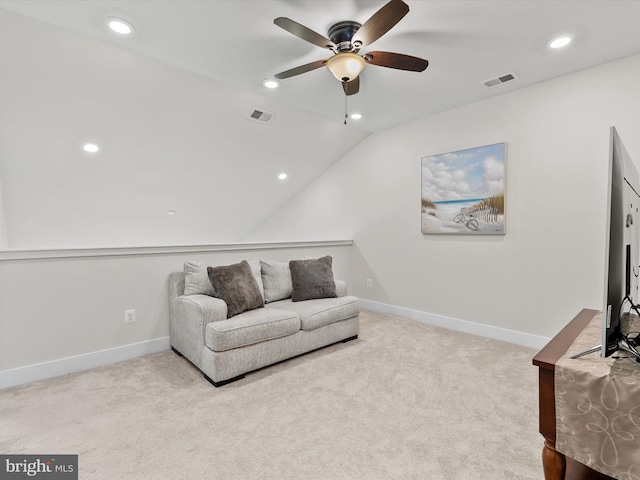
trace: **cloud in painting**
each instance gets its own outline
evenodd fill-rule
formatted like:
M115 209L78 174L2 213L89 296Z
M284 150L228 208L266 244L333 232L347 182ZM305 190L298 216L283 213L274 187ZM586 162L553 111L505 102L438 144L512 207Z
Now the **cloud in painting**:
M477 199L484 198L503 192L504 180L504 145L503 143L422 158L422 197L435 202L449 200Z
M483 189L487 192L487 196L491 196L502 192L504 187L504 161L492 156L485 158L483 165L484 172L483 183Z

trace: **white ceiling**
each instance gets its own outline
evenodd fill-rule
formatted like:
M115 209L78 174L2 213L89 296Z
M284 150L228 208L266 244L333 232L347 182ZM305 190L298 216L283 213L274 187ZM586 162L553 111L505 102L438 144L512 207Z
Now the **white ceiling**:
M0 248L44 248L101 246L179 245L237 242L366 137L367 132L288 105L271 96L251 92L159 61L155 59L0 8L0 183ZM247 120L255 107L277 114L267 125ZM97 154L88 154L80 147L89 140L103 147ZM284 182L277 178L282 171L289 175Z
M367 49L398 52L429 59L430 65L423 74L370 66L362 73L360 93L349 98L349 112L362 112L364 117L352 126L372 132L592 66L640 52L640 1L562 1L522 0L502 1L464 0L454 1L406 0L412 10L393 29ZM297 38L273 24L274 17L286 16L324 35L331 24L343 20L365 21L384 4L384 0L175 0L90 0L0 0L0 7L27 16L142 54L165 63L221 81L240 89L272 97L280 102L342 122L344 114L344 97L340 84L324 68L284 80L277 91L265 91L260 81L292 67L328 57L331 53ZM126 18L136 26L135 34L130 38L115 37L105 29L104 19L111 15ZM545 44L552 36L571 31L576 37L574 44L562 51L550 51ZM490 88L484 86L482 81L514 70L520 77L509 83Z
M339 83L324 68L285 80L275 92L262 87L261 80L298 65L325 58L328 53L273 25L273 18L285 15L323 34L333 22L348 19L365 22L385 0L296 1L292 0L148 0L128 1L94 0L0 0L0 233L6 222L7 241L0 236L0 247L23 248L197 244L241 241L373 132L591 66L640 52L640 1L407 1L412 11L370 49L392 51L427 58L431 64L423 74L369 66L362 74L360 93L349 98L349 111L360 111L365 118L343 126L345 97ZM104 19L121 15L137 27L132 38L119 38L106 31ZM545 47L550 37L569 30L577 41L566 50L552 52ZM256 106L276 114L267 126L246 120ZM519 79L490 89L482 81L512 71L519 75ZM97 156L88 156L79 146L90 139L104 147ZM290 174L285 182L276 179L281 171Z

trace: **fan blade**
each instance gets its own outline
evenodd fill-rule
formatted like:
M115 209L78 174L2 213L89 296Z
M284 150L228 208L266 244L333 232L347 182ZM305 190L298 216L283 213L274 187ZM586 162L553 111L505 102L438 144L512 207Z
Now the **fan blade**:
M359 28L353 37L352 44L358 48L361 46L370 44L377 40L399 22L409 11L409 6L401 0L391 0L381 8Z
M294 68L277 74L276 73L275 78L280 79L284 79L301 74L314 70L323 66L326 64L327 60L320 60L303 65Z
M334 49L338 47L331 40L304 26L286 17L279 17L274 20L274 24L282 28L292 34L304 40L322 48Z
M385 67L403 70L421 72L427 68L429 64L427 60L417 57L397 53L378 51L374 51L368 53L363 56L366 62L370 64Z
M348 82L343 82L342 84L345 95L353 95L359 92L360 83L359 78L359 76Z

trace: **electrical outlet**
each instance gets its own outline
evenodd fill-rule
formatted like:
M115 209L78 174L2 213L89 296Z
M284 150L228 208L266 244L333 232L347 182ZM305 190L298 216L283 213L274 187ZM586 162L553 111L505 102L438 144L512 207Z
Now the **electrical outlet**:
M372 286L372 280L369 278L367 278L366 281L366 286L369 288L373 287Z
M124 315L124 323L132 323L136 321L136 313L135 309L128 309L130 310L125 310Z

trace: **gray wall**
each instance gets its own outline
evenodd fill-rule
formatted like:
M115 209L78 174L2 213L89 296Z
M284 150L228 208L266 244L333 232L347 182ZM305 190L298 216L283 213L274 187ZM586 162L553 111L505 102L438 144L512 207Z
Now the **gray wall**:
M353 238L354 246L349 281L355 295L377 302L550 338L583 307L600 309L603 281L607 169L610 126L615 125L633 160L640 163L640 88L640 56L634 56L439 114L370 136L254 232L244 239L286 239ZM422 235L420 224L421 178L421 157L500 142L507 142L506 236L476 237ZM373 288L366 288L365 279L372 278Z
M352 294L376 302L545 337L553 336L581 307L600 307L604 258L605 196L609 127L615 124L633 159L640 160L640 92L636 86L640 73L640 56L635 56L499 97L435 115L367 138L244 240L251 241L354 239L354 247L272 248L265 250L192 253L179 249L165 252L104 256L90 253L86 256L39 258L37 252L24 254L0 252L0 372L97 352L166 337L168 329L167 276L191 257L214 263L229 263L253 257L284 259L334 255L336 276L347 279ZM507 235L492 237L423 236L420 231L420 157L502 141L507 142ZM138 322L124 325L124 309L136 308ZM367 288L364 279L372 278L373 287Z
M2 183L2 173L0 169L0 249L8 248L8 237L6 221Z
M334 256L334 277L342 279L347 277L351 248L348 241L344 246L292 244L215 246L189 252L189 248L165 248L162 253L146 248L129 251L115 249L62 251L48 253L39 251L0 254L0 385L2 385L2 371L44 363L164 338L169 334L168 277L170 272L182 270L185 259L200 260L211 265L224 265L247 259L262 258L280 260L315 258L327 254ZM124 324L125 309L136 309L137 322Z

